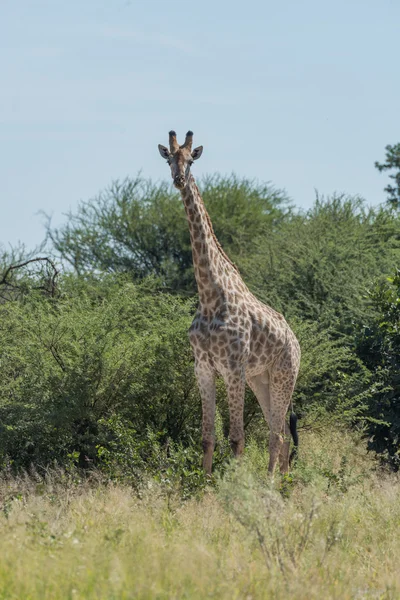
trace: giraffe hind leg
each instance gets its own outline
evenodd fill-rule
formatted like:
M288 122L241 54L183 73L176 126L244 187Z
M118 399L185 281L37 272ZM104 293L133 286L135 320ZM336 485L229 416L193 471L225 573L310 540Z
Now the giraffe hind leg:
M284 474L288 473L290 464L290 430L288 425L285 420L284 425L284 439L281 450L279 456L279 460L280 472Z
M270 438L271 439L273 432L271 425L271 396L270 383L268 373L263 373L250 377L247 381L249 386L255 394L269 427L271 431ZM289 458L289 449L290 441L289 443L285 440L278 454L280 466L282 472L287 472L287 465ZM271 444L270 441L270 452L271 450L271 445L275 446L280 447L280 440L278 439Z
M285 419L290 404L296 378L297 372L277 369L272 375L271 388L270 450L270 457L268 471L272 474L279 458L281 472L287 472L289 467L290 429Z
M247 378L247 382L257 399L270 429L270 458L272 450L273 459L270 462L270 470L275 467L276 462L279 460L280 471L287 474L290 464L290 438L291 430L285 420L287 408L282 411L282 417L281 419L278 412L278 418L276 418L276 407L274 402L274 422L272 422L271 403L271 389L274 393L276 385L272 385L267 372ZM283 405L289 407L291 396L290 392L289 401ZM279 431L279 436L276 436L275 428Z
M256 397L262 411L265 419L269 426L270 416L270 390L268 378L265 374L261 374L246 378L247 382Z

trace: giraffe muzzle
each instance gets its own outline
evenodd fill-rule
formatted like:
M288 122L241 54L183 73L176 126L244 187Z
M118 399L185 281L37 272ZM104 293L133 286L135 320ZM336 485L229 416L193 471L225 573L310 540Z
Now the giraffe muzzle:
M185 187L186 181L184 176L182 175L177 175L174 179L173 181L176 188L181 189L182 189Z

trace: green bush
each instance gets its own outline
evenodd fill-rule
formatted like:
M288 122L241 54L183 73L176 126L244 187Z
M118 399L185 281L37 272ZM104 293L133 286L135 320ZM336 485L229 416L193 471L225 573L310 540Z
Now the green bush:
M49 220L47 227L48 235L56 252L79 273L90 273L96 270L115 273L129 273L135 279L141 279L150 275L158 276L170 291L196 292L193 270L189 231L180 194L164 183L157 185L138 177L113 184L95 198L81 203L76 214L70 213L66 224L60 228L53 228ZM233 176L227 178L215 176L200 182L205 203L210 213L216 234L224 247L235 259L252 251L258 238L265 236L266 231L285 217L287 200L284 195L265 185L259 186L245 179L241 180Z
M115 414L133 424L139 438L145 436L149 428L163 438L187 442L198 430L200 407L187 334L193 304L161 293L151 281L140 287L108 276L99 281L77 279L71 275L61 282L61 295L53 300L32 292L20 302L9 302L0 306L0 413L1 427L0 446L2 455L11 457L16 465L45 464L53 460L62 461L77 452L82 466L95 460L100 433L107 438L104 428L99 429L99 421Z
M190 489L188 472L196 473L201 460L200 441L201 405L193 371L193 357L186 332L195 309L195 290L188 226L180 197L166 184L154 185L139 178L114 184L97 198L81 204L60 229L47 228L54 250L74 271L61 277L56 294L49 294L42 284L46 270L18 271L13 276L18 289L0 297L0 456L16 468L43 467L54 461L86 467L99 465L113 477L137 478L174 469L183 489ZM240 268L244 280L260 299L283 313L299 338L302 350L302 365L293 400L304 431L330 422L341 426L368 421L371 447L387 454L393 465L398 459L397 352L397 280L383 288L380 282L397 267L400 257L400 218L391 208L368 209L360 199L343 196L320 199L305 213L289 207L285 195L270 188L241 179L216 177L201 182L204 200L221 244ZM228 455L226 441L229 417L223 381L217 380L217 399L220 429L215 462L221 466ZM266 447L266 427L254 396L246 390L245 423L248 434ZM24 256L22 247L13 254L1 253L0 268L4 273L8 263Z
M329 330L338 337L347 336L352 338L356 325L369 318L371 307L367 297L368 290L378 280L391 273L400 261L400 219L391 209L367 209L362 199L340 195L325 199L317 197L315 204L306 213L294 212L270 232L267 239L257 241L259 245L257 252L246 256L243 262L245 277L258 297L282 312L287 316L318 323L319 329Z
M394 277L390 278L383 284L378 285L370 292L370 299L377 316L361 329L357 341L357 352L373 374L373 392L369 398L366 421L368 425L369 447L383 455L395 469L400 469L400 271Z

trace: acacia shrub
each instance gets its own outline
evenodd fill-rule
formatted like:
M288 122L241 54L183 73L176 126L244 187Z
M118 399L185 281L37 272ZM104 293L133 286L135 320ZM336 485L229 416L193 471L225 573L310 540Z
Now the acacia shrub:
M268 239L258 240L259 246L257 252L243 259L242 270L252 289L258 297L287 316L318 323L320 330L327 330L339 337L354 335L355 326L368 319L373 308L368 301L368 290L375 282L390 274L400 261L400 220L393 210L386 208L367 208L360 198L337 195L330 198L318 198L312 208L305 213L294 212L272 230Z
M370 300L377 314L375 318L360 328L356 341L356 352L373 374L373 392L369 398L366 415L368 442L369 447L380 454L396 469L400 469L400 270L395 275L389 278L383 283L378 284L370 291Z
M120 465L131 465L130 474L146 469L155 472L170 459L181 464L184 455L192 466L195 455L200 460L201 405L193 368L193 356L186 332L195 309L194 301L161 292L159 282L147 279L136 285L125 276L81 277L71 274L61 278L57 297L47 297L33 291L0 306L0 451L3 461L10 460L17 469L32 464L44 466L55 460L61 464L71 461L83 467L102 463L110 473L113 455ZM318 407L333 414L345 397L357 397L365 385L365 373L352 354L314 325L298 321L292 323L303 347L302 368L294 399L296 411L304 418ZM217 386L217 401L221 422L217 453L221 460L226 456L229 419L225 387L220 379ZM247 390L245 409L245 423L248 431L265 438L266 426L260 426L261 411L253 395Z
M158 435L160 440L172 439L185 443L198 432L200 417L200 404L193 373L192 356L187 338L192 302L161 293L150 281L140 287L115 277L105 277L100 280L78 278L69 275L60 282L60 297L52 299L32 293L17 302L8 302L0 306L0 420L1 424L0 451L3 459L10 458L17 467L32 463L45 465L54 460L62 462L74 456L81 466L96 460L97 446L113 436L112 428L99 427L99 422L117 414L133 428L139 441L147 436L149 430Z
M47 233L55 252L79 274L95 272L128 273L136 280L152 275L161 279L168 291L196 294L196 286L193 271L189 231L181 196L166 183L154 184L139 177L115 183L94 198L80 203L76 213L68 213L66 225L54 229L48 220ZM288 212L286 196L281 192L277 192L270 186L257 184L245 179L232 177L209 177L199 184L217 236L222 245L234 260L252 252L259 237L264 237L269 229L286 217Z

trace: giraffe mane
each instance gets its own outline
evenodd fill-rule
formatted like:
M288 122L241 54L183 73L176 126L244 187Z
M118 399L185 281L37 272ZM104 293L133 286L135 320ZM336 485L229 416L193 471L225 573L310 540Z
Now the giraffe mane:
M231 260L222 247L215 234L211 220L207 210L205 210L207 222L208 222L211 232L213 238L215 242L218 249L222 255L233 268L239 273L239 270L236 264Z
M197 191L203 205L207 222L209 226L212 236L220 253L235 270L239 274L239 270L236 264L231 260L222 247L215 234L211 220L211 219L206 208L198 187L192 175L192 181Z

